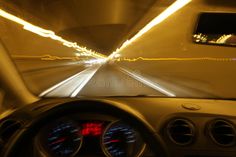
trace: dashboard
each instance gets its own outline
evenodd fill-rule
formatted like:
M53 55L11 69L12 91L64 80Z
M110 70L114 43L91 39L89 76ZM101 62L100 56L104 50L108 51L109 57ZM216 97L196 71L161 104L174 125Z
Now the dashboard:
M18 133L23 130L27 130L41 118L39 127L33 129L31 133L27 133L26 138L22 141L23 148L17 150L17 156L48 157L154 157L158 156L155 152L155 147L150 147L147 142L146 137L142 132L146 128L139 127L128 117L112 109L107 110L103 112L98 112L100 106L104 104L120 109L147 123L146 126L150 127L154 134L159 137L166 149L165 151L172 157L236 157L236 101L230 100L196 99L136 97L117 97L119 98L70 99L43 99L35 103L22 108L0 120L0 138L3 142L2 151L7 150ZM84 106L90 106L85 110L82 108L76 109L77 106ZM62 106L74 112L69 112L64 108L59 108ZM57 116L47 116L53 114ZM0 152L1 150L1 142L0 144Z
M75 115L66 116L51 122L42 128L36 136L34 142L35 153L39 157L51 156L54 157L60 157L93 156L116 157L138 157L142 155L144 151L146 146L139 133L134 128L127 124L121 121L108 116L99 115L93 114L79 115L75 114Z

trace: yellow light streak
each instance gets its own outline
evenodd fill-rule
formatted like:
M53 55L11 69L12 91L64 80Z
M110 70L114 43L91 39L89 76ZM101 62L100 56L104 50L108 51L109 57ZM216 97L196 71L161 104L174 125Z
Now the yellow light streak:
M236 58L219 58L207 57L191 58L151 58L139 57L137 58L119 58L115 60L118 61L126 61L130 62L143 61L236 61Z
M37 59L47 61L62 60L67 60L78 61L86 59L88 59L87 57L71 56L55 56L48 54L44 54L46 55L36 56L20 55L12 55L10 56L14 59Z
M1 9L0 10L0 16L4 18L19 24L23 26L24 29L41 36L46 38L50 38L52 39L60 42L65 46L76 49L76 51L80 52L85 53L89 56L91 56L97 58L101 58L105 59L108 58L104 55L86 48L86 47L79 46L77 43L68 41L59 36L56 35L53 31L44 29L40 27L34 25L24 20L9 13Z
M227 40L232 37L232 34L228 34L230 35L222 35L216 42L216 43L221 44L222 44L226 43Z
M178 0L175 2L160 14L156 17L143 28L135 35L130 39L124 42L120 48L119 48L108 57L109 59L113 59L113 57L123 49L132 43L154 27L162 22L177 11L192 1L193 0Z

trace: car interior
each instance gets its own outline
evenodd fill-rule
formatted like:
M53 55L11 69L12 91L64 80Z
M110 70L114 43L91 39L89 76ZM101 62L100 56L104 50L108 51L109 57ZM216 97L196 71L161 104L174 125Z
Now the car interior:
M0 157L236 157L236 29L236 0L52 0L1 0L0 5Z

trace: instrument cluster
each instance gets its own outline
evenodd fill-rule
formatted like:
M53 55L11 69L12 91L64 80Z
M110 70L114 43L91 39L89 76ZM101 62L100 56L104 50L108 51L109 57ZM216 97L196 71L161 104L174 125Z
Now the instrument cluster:
M64 118L51 123L40 130L39 134L35 138L34 144L39 157L49 156L54 157L66 157L89 156L95 156L118 157L138 157L142 155L144 151L146 146L141 137L139 133L131 126L121 121L115 121L93 120L73 120Z

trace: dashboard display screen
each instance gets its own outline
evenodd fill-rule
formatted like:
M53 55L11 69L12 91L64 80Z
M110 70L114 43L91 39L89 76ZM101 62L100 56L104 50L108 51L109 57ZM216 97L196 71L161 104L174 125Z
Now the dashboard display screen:
M87 123L83 123L82 126L81 134L84 136L101 136L101 135L103 131L103 123L99 122L85 122Z

